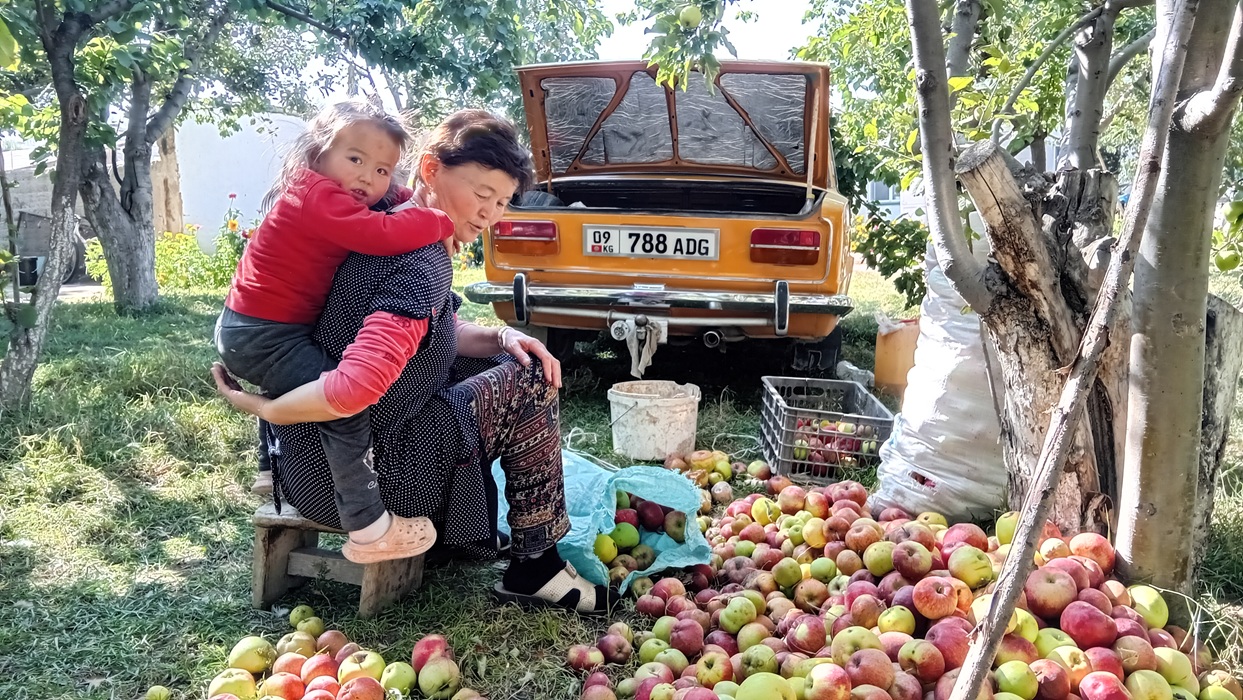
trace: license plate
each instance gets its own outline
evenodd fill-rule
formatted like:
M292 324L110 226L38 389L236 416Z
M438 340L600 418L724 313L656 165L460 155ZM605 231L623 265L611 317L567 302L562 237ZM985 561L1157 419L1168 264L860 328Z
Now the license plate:
M700 229L583 225L583 246L585 255L622 257L709 260L718 260L719 229Z

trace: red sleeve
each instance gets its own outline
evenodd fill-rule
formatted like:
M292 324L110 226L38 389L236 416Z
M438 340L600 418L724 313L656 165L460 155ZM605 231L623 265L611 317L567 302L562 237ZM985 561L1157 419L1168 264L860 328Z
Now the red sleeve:
M342 360L336 369L324 375L325 396L332 410L342 416L354 415L377 402L394 382L417 349L428 328L428 319L414 319L385 312L374 312L367 317L355 340L345 349Z
M303 197L301 222L304 229L349 251L370 255L398 255L441 241L453 235L454 226L447 215L436 209L412 207L393 213L371 211L334 182L324 179L310 186Z

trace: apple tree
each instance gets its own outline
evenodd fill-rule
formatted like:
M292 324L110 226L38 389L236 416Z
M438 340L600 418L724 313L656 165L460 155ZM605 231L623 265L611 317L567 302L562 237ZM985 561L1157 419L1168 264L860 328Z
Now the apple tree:
M449 100L490 93L513 81L511 68L532 58L588 54L610 26L591 0L517 0L446 3L382 1L277 3L258 0L182 0L160 4L143 0L68 0L62 3L20 0L0 5L0 18L12 29L31 80L21 90L37 96L35 114L18 124L19 131L43 139L42 155L54 164L53 236L48 264L33 297L35 323L12 340L0 370L0 405L12 406L25 401L69 250L77 198L103 245L118 311L142 312L159 299L154 273L154 239L150 167L154 147L178 119L188 116L228 123L246 114L280 108L278 100L299 111L309 106L298 57L331 53L387 69L395 75L416 73L442 89Z

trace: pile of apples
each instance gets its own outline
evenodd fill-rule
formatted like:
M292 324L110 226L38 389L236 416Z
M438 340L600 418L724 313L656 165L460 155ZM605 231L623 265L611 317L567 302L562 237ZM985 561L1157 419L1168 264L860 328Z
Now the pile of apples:
M413 646L410 663L402 661L387 663L379 653L362 648L337 630L326 630L323 622L308 605L299 605L291 611L290 622L296 629L274 644L259 636L248 636L238 641L228 655L227 667L210 682L206 695L211 700L367 700L413 697L441 700L479 700L482 696L474 690L461 688L459 670L445 636L434 634L425 636Z
M949 524L942 515L930 512L914 515L895 508L881 509L873 520L865 487L849 480L817 489L785 484L770 478L769 491L733 501L703 529L714 551L712 562L655 582L636 580L636 612L654 621L650 630L633 631L623 623L614 624L593 646L579 645L568 650L567 665L586 675L581 700L948 700L966 656L972 629L987 613L1000 568L1009 554L1019 514L1011 512L999 518L992 536L972 523ZM1044 526L1034 570L1028 578L980 700L1243 700L1243 686L1230 674L1213 666L1211 651L1184 630L1169 624L1168 606L1159 591L1144 585L1127 586L1112 577L1116 553L1107 539L1091 532L1064 537L1053 524ZM610 665L627 665L635 654L641 666L629 677L609 677Z

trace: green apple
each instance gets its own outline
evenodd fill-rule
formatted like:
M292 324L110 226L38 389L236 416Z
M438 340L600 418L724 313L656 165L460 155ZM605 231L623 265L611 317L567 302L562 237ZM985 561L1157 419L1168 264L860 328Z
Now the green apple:
M1078 648L1077 645L1071 637L1059 629L1050 627L1039 630L1037 637L1034 643L1041 658L1048 658L1050 652L1059 647L1071 647Z
M749 540L739 540L735 546L735 556L751 557L755 550L755 543Z
M408 695L411 689L415 686L417 679L416 672L410 664L401 661L390 663L381 674L380 682L382 687L387 690L395 690L403 696Z
M788 681L775 673L759 672L746 678L740 686L734 696L736 700L796 700L796 694Z
M689 661L683 652L677 649L669 648L662 651L655 656L653 661L663 664L673 670L675 678L680 676L689 664Z
M1165 647L1154 648L1157 658L1158 672L1170 685L1184 688L1193 694L1198 696L1200 692L1200 686L1189 658L1183 652Z
M916 621L912 612L904 606L898 605L887 609L879 615L878 628L881 633L893 631L902 632L909 635L914 635L916 627Z
M326 626L323 620L315 615L304 619L299 622L296 627L298 631L306 633L317 639L326 630Z
M170 700L171 696L171 692L167 687L159 685L152 685L147 691L145 695L145 700Z
M338 681L341 686L353 678L364 676L370 677L377 681L381 679L386 663L382 656L376 652L368 650L362 650L349 655L343 659L338 669Z
M639 532L635 526L626 522L622 522L617 524L613 531L608 535L614 542L618 551L627 551L638 545L640 541L639 536Z
M1011 693L1025 700L1034 700L1039 689L1039 683L1037 677L1028 664L1020 660L1012 660L1002 664L993 672L999 690L1004 693Z
M996 692L993 696L993 700L1025 700L1017 695L1012 693L1006 692Z
M268 670L277 656L275 647L269 642L261 637L255 636L247 636L237 642L230 652L227 658L227 667L241 669L256 674L262 673Z
M215 677L209 685L207 695L209 697L227 693L242 698L250 698L255 697L257 690L254 676L248 671L238 668L227 668Z
M1133 672L1126 677L1125 685L1134 700L1173 700L1173 693L1169 682L1159 673L1154 671L1141 669Z
M827 557L821 557L812 561L810 565L810 576L826 584L830 583L838 574L836 565L834 561Z
M972 545L962 545L953 551L947 563L947 567L951 575L967 584L973 590L981 587L991 582L995 576L992 562L984 552Z
M719 626L725 631L731 634L736 634L745 625L755 620L758 615L756 607L750 600L743 596L738 596L731 599L719 617Z
M1020 608L1015 608L1015 615L1017 619L1017 624L1014 633L1034 644L1037 640L1039 632L1039 626L1035 617L1029 612Z
M799 564L794 558L786 557L779 561L772 569L772 574L778 585L784 588L792 587L802 580L802 572Z
M694 5L689 4L680 9L678 16L678 21L681 26L686 29L692 29L698 26L702 20L702 12L700 8Z
M1127 589L1132 601L1132 606L1144 619L1150 629L1164 628L1168 624L1169 612L1166 602L1159 592L1153 588L1145 585L1133 585Z
M614 540L608 535L601 533L596 536L593 548L594 552L601 562L607 564L614 560L618 555L618 547Z
M291 610L289 617L289 622L292 627L297 628L298 624L305 619L316 616L315 611L308 605L299 605Z
M639 658L642 663L649 663L655 660L656 656L670 647L668 642L657 638L653 638L643 642L639 649Z
M987 619L993 596L993 594L984 594L973 600L970 610L973 624L979 624ZM1019 620L1017 614L1017 607L1012 613L1006 628L1006 634L1014 632L1018 625Z
M665 642L669 642L671 637L672 630L674 625L677 621L675 617L666 615L661 617L653 624L652 631L656 638Z
M722 681L711 686L712 691L718 694L718 696L725 696L734 697L739 687L737 683L733 681Z
M1237 700L1237 697L1228 689L1220 685L1202 685L1201 691L1198 697L1199 700ZM1172 696L1165 699L1172 700ZM1135 700L1140 700L1137 695Z
M996 524L996 536L1000 545L1010 544L1013 540L1019 518L1019 513L1015 511L1010 511L998 517Z
M863 558L865 566L872 575L880 578L894 570L893 555L896 544L887 540L881 540L868 546L864 553Z
M628 493L620 490L616 492L616 509L626 509L630 508L630 498Z

